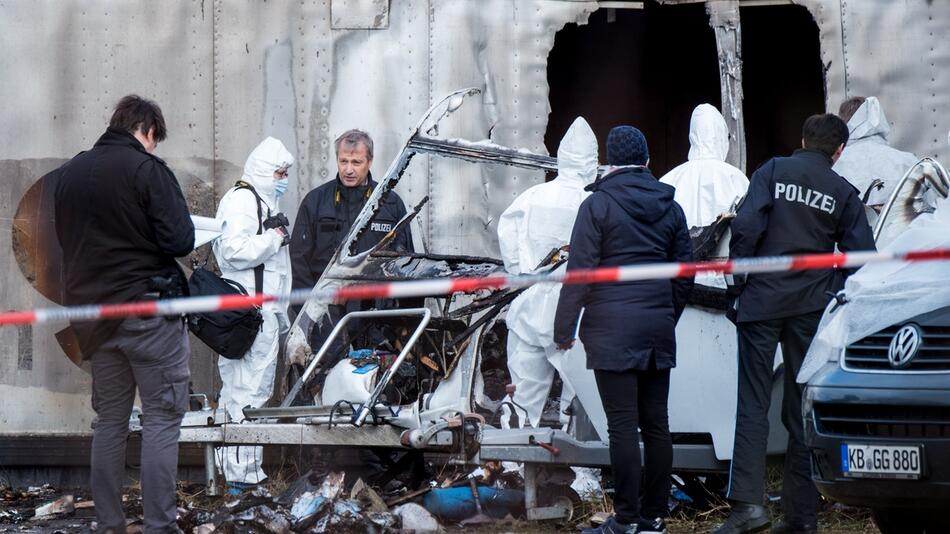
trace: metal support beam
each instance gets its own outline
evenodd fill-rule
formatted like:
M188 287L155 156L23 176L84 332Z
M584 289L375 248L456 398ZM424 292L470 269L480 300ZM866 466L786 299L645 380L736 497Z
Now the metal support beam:
M420 134L413 137L409 143L409 148L414 151L441 156L447 156L472 162L478 163L482 162L507 165L535 170L540 168L550 172L557 172L557 159L553 157L510 148L488 143L476 143L430 138Z
M243 412L246 419L253 420L284 419L307 419L306 424L350 424L353 416L353 411L347 406L341 406L334 411L331 406L314 406L266 407L262 408L245 408ZM393 417L390 408L378 405L374 411L378 419L383 420ZM331 411L333 411L333 421L330 420Z
M744 129L740 14L738 0L708 0L705 7L710 18L710 25L715 32L720 73L721 97L721 110L729 130L730 147L727 162L746 173L746 141Z
M538 493L538 472L540 468L539 464L529 463L525 463L524 468L524 476L525 504L526 518L530 521L542 521L566 518L570 517L571 511L561 506L556 506L543 507L539 506Z
M516 430L484 429L478 457L480 461L494 460L499 461L525 462L527 468L528 463L597 467L606 467L610 465L609 448L607 443L595 441L578 441L565 432L551 429L524 429ZM718 472L728 469L728 461L719 460L712 445L698 445L676 444L674 448L674 469L688 471ZM531 442L550 444L559 451L556 454Z
M215 427L195 428L182 428L179 442L211 444L220 446L233 445L329 445L359 447L375 446L393 448L404 448L399 440L403 429L387 425L356 427L350 425L331 427L320 425L308 425L292 423L256 424L246 424L231 423Z
M216 475L215 454L214 445L210 444L205 444L205 469L206 473L205 477L208 496L219 496L220 494L219 489L216 483Z

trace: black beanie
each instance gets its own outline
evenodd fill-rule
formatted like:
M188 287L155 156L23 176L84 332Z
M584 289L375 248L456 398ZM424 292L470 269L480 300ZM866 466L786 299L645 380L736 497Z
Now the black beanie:
M606 152L608 165L618 166L635 165L645 165L649 159L647 142L642 132L633 126L624 125L613 128L608 134Z

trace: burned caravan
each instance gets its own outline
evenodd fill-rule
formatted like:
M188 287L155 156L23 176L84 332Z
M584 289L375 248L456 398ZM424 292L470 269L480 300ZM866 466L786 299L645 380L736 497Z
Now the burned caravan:
M465 0L250 2L171 0L156 4L5 1L0 12L4 77L18 82L0 85L3 107L0 111L0 248L4 249L0 300L8 310L58 305L60 266L40 178L94 142L107 122L113 103L129 91L155 97L164 108L171 136L157 151L176 173L194 214L212 216L216 202L238 177L246 154L265 134L281 138L299 159L286 200L292 207L309 190L333 177L332 139L352 126L366 129L376 138L376 164L392 161L417 122L434 101L456 88L476 86L484 92L442 124L441 138L491 139L496 144L550 154L573 117L583 114L602 138L613 124L626 122L640 125L651 141L652 164L658 176L686 158L689 111L701 101L719 105L732 131L730 162L750 171L770 155L789 152L797 144L802 118L854 95L878 95L893 122L891 144L922 155L950 156L945 140L950 119L945 77L950 71L950 48L939 36L950 20L949 6L930 1L757 0L669 1ZM0 463L8 472L23 468L24 476L87 463L90 432L89 374L65 358L55 335L64 325L0 329ZM542 171L418 154L395 188L411 207L430 197L412 223L417 249L448 256L471 255L484 272L496 266L495 219L520 192L545 179ZM218 385L212 357L196 341L191 365L195 391L213 396ZM714 350L681 342L681 367L690 357L722 370L708 354L729 354L731 340L720 336ZM671 411L693 410L708 399L673 394ZM457 266L431 257L433 271ZM139 35L148 35L149 47L135 46ZM709 436L684 436L708 445Z
M569 516L573 513L571 498L550 499L538 492L539 478L551 483L566 466L609 466L606 419L592 374L583 358L560 363L560 379L577 393L565 431L556 410L538 428L502 429L500 407L506 405L526 419L526 412L509 396L506 354L506 309L522 289L475 290L420 299L411 306L397 300L369 310L350 305L348 314L331 310L337 304L322 297L330 292L356 284L489 276L503 272L503 262L489 257L387 251L385 247L399 229L410 224L430 199L424 198L377 246L360 253L355 248L360 235L370 228L384 200L412 165L426 155L477 167L493 165L513 167L542 174L558 169L554 158L489 142L436 137L463 105L481 98L480 89L472 88L452 92L427 111L380 181L295 320L286 342L285 355L291 367L298 370L279 406L244 410L244 422L229 421L224 411L208 408L186 415L181 441L205 446L210 492L215 487L213 446L250 444L379 447L449 453L456 463L477 465L485 461L524 461L527 514L532 520ZM687 472L723 472L730 455L733 411L735 387L691 358L674 371L671 388L684 404L713 393L717 398L703 400L705 409L671 409L670 419L674 437L674 468L688 481ZM716 314L686 314L678 335L696 345L714 345L719 338L732 338L734 329L722 310ZM693 239L708 249L717 249L725 226L717 223ZM565 261L567 246L552 249L536 269L550 273ZM721 361L734 361L734 350L727 345L724 352L705 355L731 372ZM566 484L553 494L567 496Z

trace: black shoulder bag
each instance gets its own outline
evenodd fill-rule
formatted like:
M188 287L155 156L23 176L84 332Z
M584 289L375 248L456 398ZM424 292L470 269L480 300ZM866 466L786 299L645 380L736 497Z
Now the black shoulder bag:
M246 309L195 313L189 315L188 322L189 330L204 343L221 356L230 359L241 359L251 347L264 322L259 306ZM245 288L237 282L223 278L205 268L196 268L192 273L188 283L191 296L244 295L248 294ZM251 185L243 181L237 181L236 188L249 190L256 196L259 227L257 234L263 234L263 223L262 200ZM255 291L260 294L263 290L264 264L255 267Z

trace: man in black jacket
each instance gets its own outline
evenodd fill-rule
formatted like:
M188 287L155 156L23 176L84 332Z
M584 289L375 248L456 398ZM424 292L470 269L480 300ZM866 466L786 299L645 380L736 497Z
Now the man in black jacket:
M290 250L293 289L313 287L326 269L337 249L346 238L363 207L377 185L369 171L373 160L373 141L365 132L353 129L344 133L335 142L338 172L334 180L323 184L307 194L300 206L292 231ZM390 191L380 200L380 206L365 232L357 239L355 253L364 252L371 249L385 237L407 213L404 203L394 191ZM310 335L310 342L316 351L332 328L347 311L359 310L359 302L346 305L329 305L329 322L316 325ZM389 246L392 250L413 252L413 245L411 232L408 226L402 229Z
M369 135L359 130L350 130L341 135L334 144L339 172L334 180L323 184L307 194L301 204L293 227L290 248L294 289L313 287L326 269L336 250L346 237L363 207L377 185L369 171L373 160L373 142ZM355 253L367 251L376 245L407 213L404 203L394 191L390 191L381 202L379 210L367 229L357 241ZM398 233L391 246L395 250L413 251L412 236L407 226Z
M584 308L579 332L587 353L587 367L593 370L607 417L611 463L615 484L615 516L596 529L584 531L591 534L650 533L666 532L663 517L667 514L672 470L672 445L668 422L668 403L670 372L676 361L675 325L686 304L693 281L693 278L562 286L555 318L554 340L562 350L573 346L578 318ZM661 262L686 262L693 258L685 215L674 199L674 187L659 182L646 167L649 158L646 140L639 130L629 125L612 129L607 140L607 162L616 168L586 189L593 192L580 206L571 239L567 271ZM645 452L645 485L640 489L641 467L638 426L642 433Z
M795 380L831 293L841 289L845 273L831 269L749 275L748 280L731 289L737 295L738 371L738 395L734 450L728 495L733 509L727 521L713 532L720 534L755 532L767 528L770 520L762 504L765 489L768 418L776 347L781 342L784 366L783 422L789 433L783 482L784 523L774 526L773 533L816 533L818 495L810 476L809 454L803 442L802 389ZM846 124L833 114L810 116L803 125L802 147L791 156L774 158L753 173L748 193L732 225L730 253L733 258L834 252L836 246L842 252L875 249L872 234L856 189L830 168L844 149L849 133Z
M67 305L125 302L180 294L185 286L184 275L174 259L192 252L195 230L179 184L165 163L151 153L167 134L161 109L153 102L131 94L118 102L109 126L91 150L79 154L60 168L55 191L55 220L58 239L63 249ZM84 358L91 360L93 380L92 403L96 412L91 459L91 485L100 532L126 532L121 497L125 474L125 457L129 420L137 386L143 406L142 483L146 532L176 532L176 489L179 425L188 406L189 344L183 321L175 317L147 317L89 323L72 323Z

